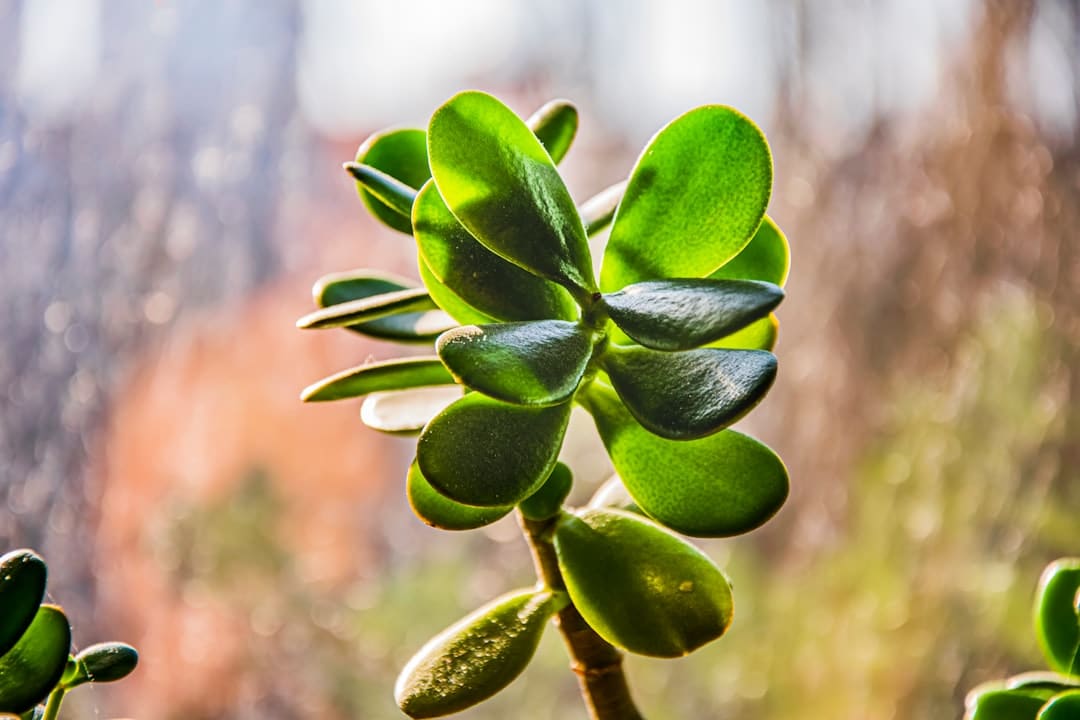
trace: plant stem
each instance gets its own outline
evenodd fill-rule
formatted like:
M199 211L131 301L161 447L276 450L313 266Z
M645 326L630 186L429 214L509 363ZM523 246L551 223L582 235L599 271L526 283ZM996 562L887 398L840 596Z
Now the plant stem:
M53 690L49 696L43 716L41 720L56 720L59 712L62 701L66 691L63 687L58 687Z
M622 653L598 635L584 620L572 602L557 614L556 622L572 658L571 668L578 677L579 683L591 720L645 720L633 702L622 666ZM549 588L565 591L565 584L558 566L557 557L549 536L558 516L542 521L529 520L518 510L518 517L531 551L538 575Z

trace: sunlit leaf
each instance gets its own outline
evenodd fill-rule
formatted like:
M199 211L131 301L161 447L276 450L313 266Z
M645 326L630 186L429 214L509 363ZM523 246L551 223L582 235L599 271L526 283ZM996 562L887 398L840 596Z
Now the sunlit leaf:
M389 274L363 269L325 275L316 282L313 288L313 297L317 306L325 307L415 287L413 283ZM457 324L448 314L440 309L417 312L405 312L350 326L346 328L367 336L402 342L431 343L438 335Z
M1080 716L1080 691L1072 690L1055 695L1048 703L1044 705L1037 716L1037 720L1077 720Z
M434 275L423 255L418 254L418 268L420 277L436 305L461 324L484 324L497 322L497 319L480 311L468 303L450 289Z
M756 321L744 328L709 344L708 347L731 349L760 350L771 351L775 346L779 332L779 323L775 314L771 314L767 317Z
M411 217L412 206L415 199L417 190L372 166L356 162L344 163L346 170L363 189L403 219L407 219Z
M964 716L965 720L1035 720L1043 704L1049 700L1053 693L1047 690L1007 689L991 689L974 694L970 694L967 701L967 710Z
M407 479L407 495L409 503L417 517L429 526L446 530L466 530L478 528L497 521L513 510L513 505L492 507L475 507L461 504L447 498L439 493L427 482L415 461L410 467Z
M301 329L323 329L345 327L374 320L401 313L427 311L437 308L425 288L410 288L376 295L325 307L304 316L297 321L296 326Z
M396 390L426 386L450 384L455 381L437 357L416 357L369 363L340 372L307 387L301 392L301 399L306 402L321 402L356 397L377 391Z
M578 209L585 226L587 235L592 236L607 227L613 219L619 203L625 190L627 182L622 181L610 186L583 203Z
M463 388L458 385L440 385L442 386L420 387L406 390L375 392L366 396L361 407L361 419L368 427L385 433L409 435L418 433L436 415L462 396Z
M78 653L74 659L76 671L70 678L65 675L62 685L69 689L88 682L103 683L116 681L124 678L134 671L138 663L138 653L132 646L118 642L107 642L89 646Z
M766 215L749 243L743 248L741 252L710 275L713 279L739 279L769 282L782 287L785 283L788 275L790 259L789 245L785 235L772 218Z
M1077 608L1078 596L1080 592L1080 558L1062 558L1049 565L1041 576L1035 602L1035 630L1044 655L1050 667L1063 672L1080 672L1080 667L1073 669L1080 652L1080 612Z
M7 653L0 657L0 713L20 714L26 712L45 699L61 678L68 661L71 643L71 633L70 626L62 610L54 605L41 605L29 627L19 640Z
M33 621L44 596L47 579L47 568L42 558L29 549L19 549L8 553L0 557L0 655L4 654L14 646Z
M573 485L573 476L569 467L562 462L558 462L548 478L539 489L519 504L520 509L523 515L530 520L539 521L546 520L558 514Z
M532 131L548 153L554 163L558 164L565 156L573 141L578 129L578 110L568 100L556 99L546 103L526 120L526 126Z
M370 166L401 182L417 191L431 176L427 160L426 135L422 129L397 129L375 133L360 146L356 156L356 162ZM390 227L407 234L412 233L409 215L391 207L373 195L358 181L357 189L366 206L377 218Z

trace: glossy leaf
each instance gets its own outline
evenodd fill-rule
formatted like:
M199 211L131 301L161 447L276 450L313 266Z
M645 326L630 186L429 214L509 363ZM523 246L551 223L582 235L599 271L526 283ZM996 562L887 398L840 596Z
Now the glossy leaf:
M435 276L423 255L419 253L418 260L418 270L422 281L436 305L461 324L484 324L497 322L497 319L475 308L450 289L440 280Z
M1005 689L1017 689L1046 690L1058 693L1072 689L1080 688L1080 677L1071 676L1063 673L1038 671L1017 674L1009 678L1005 683Z
M403 219L411 218L412 205L415 199L417 190L372 166L356 162L344 163L346 170L366 192L370 194Z
M608 293L639 281L667 278L706 277L740 253L757 230L768 204L772 183L772 161L765 138L755 124L732 108L714 105L697 108L672 121L655 136L637 161L615 219L602 263L601 289Z
M790 261L790 250L786 236L771 217L766 215L749 243L733 258L709 276L715 279L733 279L754 280L772 283L781 287L786 283Z
M516 504L537 490L554 468L570 414L570 403L538 408L514 405L495 400L478 393L470 393L451 405L427 425L418 442L417 455L420 468L431 485L442 494L462 504L487 507Z
M605 189L588 200L579 207L579 211L586 229L587 235L592 236L607 227L613 219L626 187L627 181L621 181Z
M588 509L560 519L553 537L560 568L571 600L588 624L603 638L614 645L639 654L663 657L683 656L724 634L732 619L732 597L729 582L710 559L693 546L650 521L633 514L607 509Z
M47 579L47 568L42 558L29 549L20 549L8 553L0 557L0 657L12 648L31 624L44 597Z
M0 658L0 713L20 714L26 712L45 699L61 678L68 661L71 642L70 626L62 610L54 605L42 605L38 609L34 619L19 641L5 654Z
M426 311L437 308L425 288L409 288L337 304L312 312L298 320L296 324L299 329L323 329L344 327L374 320L401 313Z
M566 100L556 99L546 103L526 120L526 125L534 134L548 153L554 163L558 164L566 155L577 133L579 119L576 107Z
M565 604L564 595L530 589L518 591L501 596L467 616L432 639L411 659L399 675L395 688L395 698L400 708L411 718L439 717L463 710L491 697L511 683L525 668L533 656L548 620Z
M754 322L746 327L708 345L710 347L729 349L762 350L771 351L775 346L779 332L779 323L775 314L771 314L767 317Z
M676 279L636 283L617 292L604 295L602 301L614 323L631 338L642 345L659 350L673 351L696 348L719 339L765 317L779 305L784 295L779 287L770 283L742 280Z
M478 528L497 521L513 510L513 505L492 507L476 507L460 504L441 495L427 482L415 461L411 466L407 478L407 497L414 514L427 525L444 530L466 530Z
M1018 689L992 689L968 696L965 720L1035 720L1043 704L1047 702L1052 694L1051 691Z
M579 310L566 290L523 269L496 254L477 241L447 208L434 183L429 183L421 190L414 208L413 222L418 246L424 261L433 275L453 293L470 306L493 318L510 321L556 318L573 319ZM453 315L455 308L445 308Z
M1035 630L1044 655L1050 667L1059 671L1080 673L1077 660L1080 655L1080 612L1077 608L1077 599L1080 592L1080 558L1062 558L1049 565L1042 574L1037 591L1035 605Z
M472 91L456 95L435 112L429 124L428 141L429 160L438 190L453 214L488 249L533 273L563 285L576 294L590 294L596 289L585 231L569 193L550 158L534 134L510 109L488 94Z
M1080 690L1072 690L1054 696L1049 702L1044 705L1037 716L1037 720L1080 720Z
M126 677L135 670L138 663L138 653L132 646L117 642L108 642L88 646L74 657L76 672L70 677L64 677L63 686L69 689L88 682L100 683L117 681Z
M372 393L366 396L361 407L361 420L370 428L390 434L417 434L429 421L453 402L462 397L463 389L460 385L440 385L442 386L421 387L398 391L384 391Z
M302 391L301 398L304 402L322 402L356 397L377 391L396 390L454 383L453 377L436 357L418 357L391 360L366 364L340 372L311 385Z
M558 462L548 478L538 490L520 503L519 507L523 515L530 520L539 521L546 520L558 514L573 485L573 477L570 468L562 462Z
M356 156L356 162L365 164L379 170L417 191L431 176L427 160L426 133L421 129L397 129L377 133L368 138L360 147ZM411 234L410 216L394 209L373 195L361 184L357 182L357 189L364 203L377 218L390 227L406 234Z
M775 356L763 351L701 349L675 353L668 353L640 348L625 348L614 346L603 356L602 363L614 387L628 410L645 428L664 438L686 440L702 437L716 432L738 420L763 398L775 379L777 367Z
M386 293L408 289L415 286L404 279L375 271L361 269L329 274L319 279L313 287L313 297L317 306L326 307ZM406 312L347 327L348 329L367 336L396 341L430 343L439 335L457 324L444 310L435 309L418 312Z
M457 327L439 337L436 346L439 357L458 381L473 389L500 400L523 405L552 405L570 399L580 382L592 352L592 338L589 330L575 323L558 320Z
M778 511L788 495L788 477L784 465L769 448L749 437L729 429L699 440L677 441L662 438L646 430L629 414L612 389L594 381L586 393L579 393L578 398L592 415L615 468L631 495L646 514L678 532L699 537L731 536L747 532L761 525Z

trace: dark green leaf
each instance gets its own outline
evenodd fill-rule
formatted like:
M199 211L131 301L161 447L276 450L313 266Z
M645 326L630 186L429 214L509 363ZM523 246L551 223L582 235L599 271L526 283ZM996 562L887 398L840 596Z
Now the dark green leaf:
M558 462L549 477L537 491L521 502L519 506L523 515L530 520L539 521L546 520L558 514L573 485L573 477L570 468L562 462Z
M429 421L450 404L462 396L463 388L458 385L441 385L443 386L422 387L399 391L388 391L371 393L365 398L361 407L361 420L370 428L390 434L412 435L418 433Z
M462 504L488 507L518 503L537 490L554 468L569 417L571 404L537 408L514 405L495 400L478 393L471 393L456 402L431 421L420 437L417 448L418 461L425 478L442 494Z
M1054 696L1039 712L1036 720L1078 720L1080 716L1080 691L1072 690Z
M741 252L709 276L718 279L739 279L769 282L782 287L786 281L789 269L790 253L788 242L785 235L771 218L766 214L751 240Z
M398 359L366 364L340 372L311 385L302 391L301 398L304 402L321 402L356 397L377 391L394 390L454 383L453 378L436 356Z
M89 646L75 656L76 672L72 677L64 677L63 686L69 689L88 682L113 682L124 678L134 671L138 663L138 653L132 646L117 642L108 642Z
M1041 707L1052 695L1051 691L1016 689L1011 690L999 689L991 689L970 694L967 700L967 710L964 720L1035 720Z
M677 440L689 440L714 433L738 420L757 404L769 390L776 376L776 358L769 352L751 350L701 349L675 353L667 353L643 348L612 346L601 360L612 384L629 411L645 428L662 437Z
M431 273L454 294L473 308L499 320L516 321L556 318L572 319L577 316L578 308L566 290L523 269L497 255L476 240L447 208L434 183L429 183L420 192L414 211L413 223L420 252ZM445 308L453 315L454 308Z
M524 405L550 405L563 402L572 396L579 384L591 355L592 337L589 330L575 323L558 320L457 327L443 334L436 343L439 356L455 377L465 385L497 399Z
M1080 650L1080 620L1076 605L1080 584L1080 558L1062 558L1049 565L1043 573L1039 583L1035 604L1035 631L1050 668L1069 673Z
M422 129L397 129L374 134L361 145L355 161L375 168L414 189L419 189L431 176L427 160L426 134ZM366 206L377 218L390 227L407 234L411 233L409 214L403 215L378 199L365 189L363 185L357 182L357 189Z
M636 283L617 292L604 295L602 300L611 318L630 338L647 347L670 351L696 348L724 337L768 315L784 298L783 290L770 283L746 280L708 279L675 279Z
M627 182L622 181L607 188L586 201L580 206L579 211L586 229L587 235L591 236L599 232L608 226L614 217L616 210L625 190Z
M45 699L61 678L68 661L71 641L70 626L62 610L54 605L41 605L28 629L14 646L0 658L0 713L20 714L26 712Z
M480 311L468 303L450 289L434 275L422 253L418 257L418 267L420 276L431 297L436 305L461 324L485 324L497 322L497 319Z
M313 287L313 296L317 306L326 307L396 291L409 289L415 286L402 278L375 271L362 269L329 274L319 279ZM402 342L432 342L438 335L457 324L448 314L440 309L417 312L406 312L347 327L348 329L368 336Z
M547 152L526 125L507 107L490 95L473 91L456 95L436 111L431 120L428 135L429 160L439 192L457 219L484 245L507 260L566 287L576 295L588 296L596 290L584 227L569 194Z
M0 557L0 655L4 654L14 646L33 621L44 596L47 578L47 568L42 558L30 550L20 549L8 553Z
M410 467L407 479L407 495L410 505L417 517L427 525L445 530L467 530L481 527L494 522L505 516L513 509L513 505L492 507L476 507L460 504L441 495L426 480L420 470L418 465L415 461Z
M337 304L310 313L296 322L297 327L303 329L321 329L345 327L401 313L426 311L437 308L425 288L410 288Z
M634 499L645 513L667 526L687 535L707 537L738 535L760 526L778 511L788 495L788 475L780 460L768 447L749 437L729 429L699 440L677 441L664 439L646 430L629 414L612 389L595 381L579 398L592 415L616 470Z
M557 99L547 102L526 120L526 124L547 151L553 162L557 164L564 158L574 139L578 128L578 113L576 107L566 100Z
M352 162L343 164L346 170L366 192L373 196L401 218L407 220L411 217L412 208L416 195L416 189L373 167L362 163Z
M739 253L755 233L765 213L772 187L772 161L764 135L748 118L728 107L707 105L684 114L662 129L645 149L635 166L616 216L602 264L601 289L607 293L643 280L708 276Z

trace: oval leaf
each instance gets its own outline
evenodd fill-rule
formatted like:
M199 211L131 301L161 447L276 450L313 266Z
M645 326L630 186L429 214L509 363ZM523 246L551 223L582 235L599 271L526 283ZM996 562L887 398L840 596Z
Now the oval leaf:
M738 420L757 404L769 390L776 376L777 366L775 357L769 352L750 350L699 349L676 353L668 353L640 348L613 347L601 358L612 384L628 410L646 428L661 437L678 440L689 440L714 433Z
M406 280L384 273L362 269L329 274L319 279L313 287L313 298L318 307L326 307L391 292L408 289L414 286ZM372 337L403 342L432 342L438 335L458 324L443 310L428 310L420 312L406 312L351 326L346 329Z
M333 305L308 314L297 321L296 326L301 329L323 329L345 327L358 324L401 313L431 310L437 308L425 288L409 288Z
M769 282L782 287L785 283L788 275L790 260L790 251L787 238L772 218L766 215L752 238L740 253L709 276L713 279L739 279Z
M19 640L34 620L44 596L47 579L47 569L44 560L29 549L20 549L8 553L0 557L0 656L9 651Z
M500 400L525 405L550 405L562 402L570 398L578 386L591 356L592 346L591 331L575 323L557 320L457 327L439 336L436 347L439 356L453 375L466 386Z
M788 475L783 463L769 448L753 439L729 429L700 440L672 441L652 434L635 421L610 388L595 382L579 398L592 415L615 468L631 495L646 514L678 532L698 537L721 537L741 534L760 526L779 510L788 495Z
M431 176L427 159L426 132L418 129L398 129L375 133L359 147L355 162L368 165L418 191ZM358 181L357 186L358 193L369 210L383 223L394 229L407 234L412 232L409 215L396 210L373 195Z
M601 289L606 293L643 280L707 276L737 255L753 236L762 219L770 197L772 182L772 159L764 136L754 123L732 108L714 105L701 107L680 116L658 132L637 161L615 218L601 269Z
M678 279L635 283L620 291L602 296L602 301L615 324L631 338L645 347L669 351L696 348L724 337L766 316L779 305L785 294L779 287L770 283L744 280Z
M1035 720L1041 707L1051 696L1051 691L1015 689L1011 690L993 689L968 696L965 720Z
M135 648L124 643L108 642L88 646L74 657L77 667L77 673L73 678L65 679L64 687L68 689L87 682L105 683L122 679L134 671L138 663L138 654Z
M421 252L418 256L418 268L421 279L436 305L461 324L484 324L497 322L497 319L475 308L451 290L440 280L435 276Z
M546 103L526 120L526 125L534 134L548 153L554 163L558 164L566 155L577 133L579 119L576 107L566 100L556 99Z
M513 505L482 508L464 505L453 501L440 494L427 482L420 470L418 465L415 461L411 466L407 478L407 495L410 506L418 518L429 526L445 530L466 530L478 528L497 521L513 510Z
M464 389L458 385L441 385L443 386L422 387L399 391L384 391L372 393L365 398L361 407L361 420L370 428L390 434L417 434L429 421L453 402L462 397Z
M635 653L661 657L683 656L724 634L732 619L732 597L729 582L711 560L696 548L648 520L629 513L605 509L588 509L560 520L553 537L560 568L572 602L589 625L608 642Z
M1055 695L1040 711L1036 720L1077 720L1080 716L1080 691L1074 690Z
M418 440L417 455L420 468L431 485L444 495L463 504L486 507L516 504L537 490L554 468L570 414L570 403L540 408L517 406L492 399L478 393L471 393L456 402L431 421Z
M570 468L562 462L558 462L549 477L538 490L520 503L519 507L523 515L527 518L534 521L543 521L553 517L558 514L573 485L573 477Z
M1035 605L1035 630L1041 647L1050 667L1063 672L1078 672L1080 668L1072 669L1080 653L1080 619L1076 605L1080 586L1080 558L1062 558L1050 564L1042 574L1038 587Z
M337 400L361 396L372 392L438 385L452 384L455 380L436 357L420 357L399 359L366 364L340 372L311 385L302 391L301 398L304 402L317 402Z
M432 639L411 659L399 675L395 688L395 698L400 708L411 718L439 717L466 709L492 696L512 682L525 668L533 656L548 620L565 602L560 596L548 591L522 590L501 596L467 616Z
M510 109L488 94L472 91L456 95L435 112L429 124L428 142L429 159L438 190L453 214L488 249L531 272L567 287L575 295L590 295L596 289L585 231L569 193L550 158L534 134Z
M68 662L71 640L70 626L62 610L54 605L42 605L38 609L34 619L19 641L5 654L0 658L0 713L20 714L28 711L45 699L59 681Z

